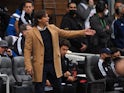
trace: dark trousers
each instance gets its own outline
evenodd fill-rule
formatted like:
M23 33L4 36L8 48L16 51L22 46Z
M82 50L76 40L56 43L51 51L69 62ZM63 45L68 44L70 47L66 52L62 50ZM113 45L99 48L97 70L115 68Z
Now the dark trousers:
M43 74L43 78L42 82L34 82L35 92L36 93L44 93L44 88L46 83L46 79L48 79L52 85L54 93L61 93L61 79L56 77L54 66L54 64L50 63L45 63L44 65Z

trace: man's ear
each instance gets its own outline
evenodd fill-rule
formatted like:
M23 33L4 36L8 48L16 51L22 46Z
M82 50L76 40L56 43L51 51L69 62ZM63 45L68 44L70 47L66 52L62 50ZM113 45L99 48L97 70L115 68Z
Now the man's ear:
M40 20L42 19L38 19L38 22L42 21Z

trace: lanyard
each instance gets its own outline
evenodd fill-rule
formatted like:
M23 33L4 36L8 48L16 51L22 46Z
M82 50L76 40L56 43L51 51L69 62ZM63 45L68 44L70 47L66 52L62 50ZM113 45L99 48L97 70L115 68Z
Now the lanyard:
M97 15L99 18L101 24L103 28L106 28L106 24L107 25L104 19L101 19L98 14Z
M100 19L100 22L103 28L106 28L106 23L104 19L102 19L104 20Z

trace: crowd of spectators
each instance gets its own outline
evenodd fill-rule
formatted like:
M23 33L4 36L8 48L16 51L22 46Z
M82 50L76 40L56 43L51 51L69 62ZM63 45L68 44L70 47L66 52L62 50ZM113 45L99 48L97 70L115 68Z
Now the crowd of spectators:
M95 30L96 32L97 33L93 36L91 37L85 36L87 37L81 37L70 39L69 40L70 44L71 42L71 46L70 50L73 52L84 53L95 53L95 54L99 53L100 49L103 48L107 47L112 48L110 47L115 47L119 48L123 56L123 25L122 27L123 21L123 2L120 0L116 0L115 3L114 7L115 11L114 14L110 14L109 12L107 0L106 1L102 0L97 0L99 1L93 0L82 0L78 3L74 3L76 2L73 0L71 0L75 2L69 2L67 6L67 13L63 16L60 27L63 29L70 30L77 30L86 29L90 28ZM28 0L20 5L20 6L10 17L8 22L7 17L8 17L6 8L0 8L3 9L0 14L5 14L7 15L4 21L5 21L4 26L2 24L4 23L2 22L1 23L1 37L3 40L5 36L13 36L20 37L19 35L20 31L19 30L19 26L22 24L27 24L31 26L35 25L34 24L34 5L32 1ZM1 16L1 21L4 19L2 18L6 16ZM6 24L6 28L5 26Z
M61 29L68 30L68 31L73 30L73 31L85 29L90 29L90 28L96 31L96 34L93 36L85 36L68 39L67 41L63 39L61 40L60 41L60 48L61 58L62 64L63 78L62 78L64 82L66 81L73 82L77 80L75 77L73 77L67 66L69 65L67 65L69 61L65 56L67 52L67 50L71 50L72 52L83 53L87 53L100 54L100 59L99 57L98 63L94 69L94 73L97 79L107 78L108 80L122 76L124 76L124 70L123 68L124 60L123 58L120 58L120 56L124 56L124 4L121 0L117 0L115 1L114 10L115 10L114 14L110 14L109 12L107 0L98 0L97 2L94 0L81 0L78 4L74 2L69 2L67 6L67 12L63 17L61 23ZM35 22L34 13L34 3L30 0L28 0L22 4L20 8L15 11L9 18L7 14L6 15L7 10L3 8L0 7L1 8L0 13L0 39L1 37L0 46L0 56L4 56L12 58L12 57L17 56L24 56L25 36L30 29L34 26ZM13 49L8 46L8 42L5 40L5 36L13 36L18 38L13 45ZM108 87L111 91L114 86L114 83L118 82L116 80L115 82L109 82ZM43 30L45 29L40 29Z

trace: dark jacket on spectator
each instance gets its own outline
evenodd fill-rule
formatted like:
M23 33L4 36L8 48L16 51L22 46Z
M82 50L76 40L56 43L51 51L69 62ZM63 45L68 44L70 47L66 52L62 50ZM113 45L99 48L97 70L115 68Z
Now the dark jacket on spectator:
M114 43L117 48L123 49L124 47L124 18L119 18L121 19L116 20L114 24L114 34L115 36Z
M97 14L95 15L90 18L90 24L92 29L96 30L96 34L92 37L90 39L90 44L91 48L90 48L92 53L99 53L100 49L106 47L110 47L111 45L111 38L110 40L112 31L110 26L105 18L106 17L100 18ZM109 29L106 28L106 26L109 26Z
M73 16L68 13L66 14L65 14L63 18L61 23L61 27L62 29L71 30L79 30L84 29L84 24L82 24L82 21L78 15L76 13L76 16ZM86 37L79 37L77 38L69 39L70 43L71 43L71 47L70 50L74 52L80 52L80 50L79 49L83 46L81 44L83 43L87 45L88 45L88 41Z

